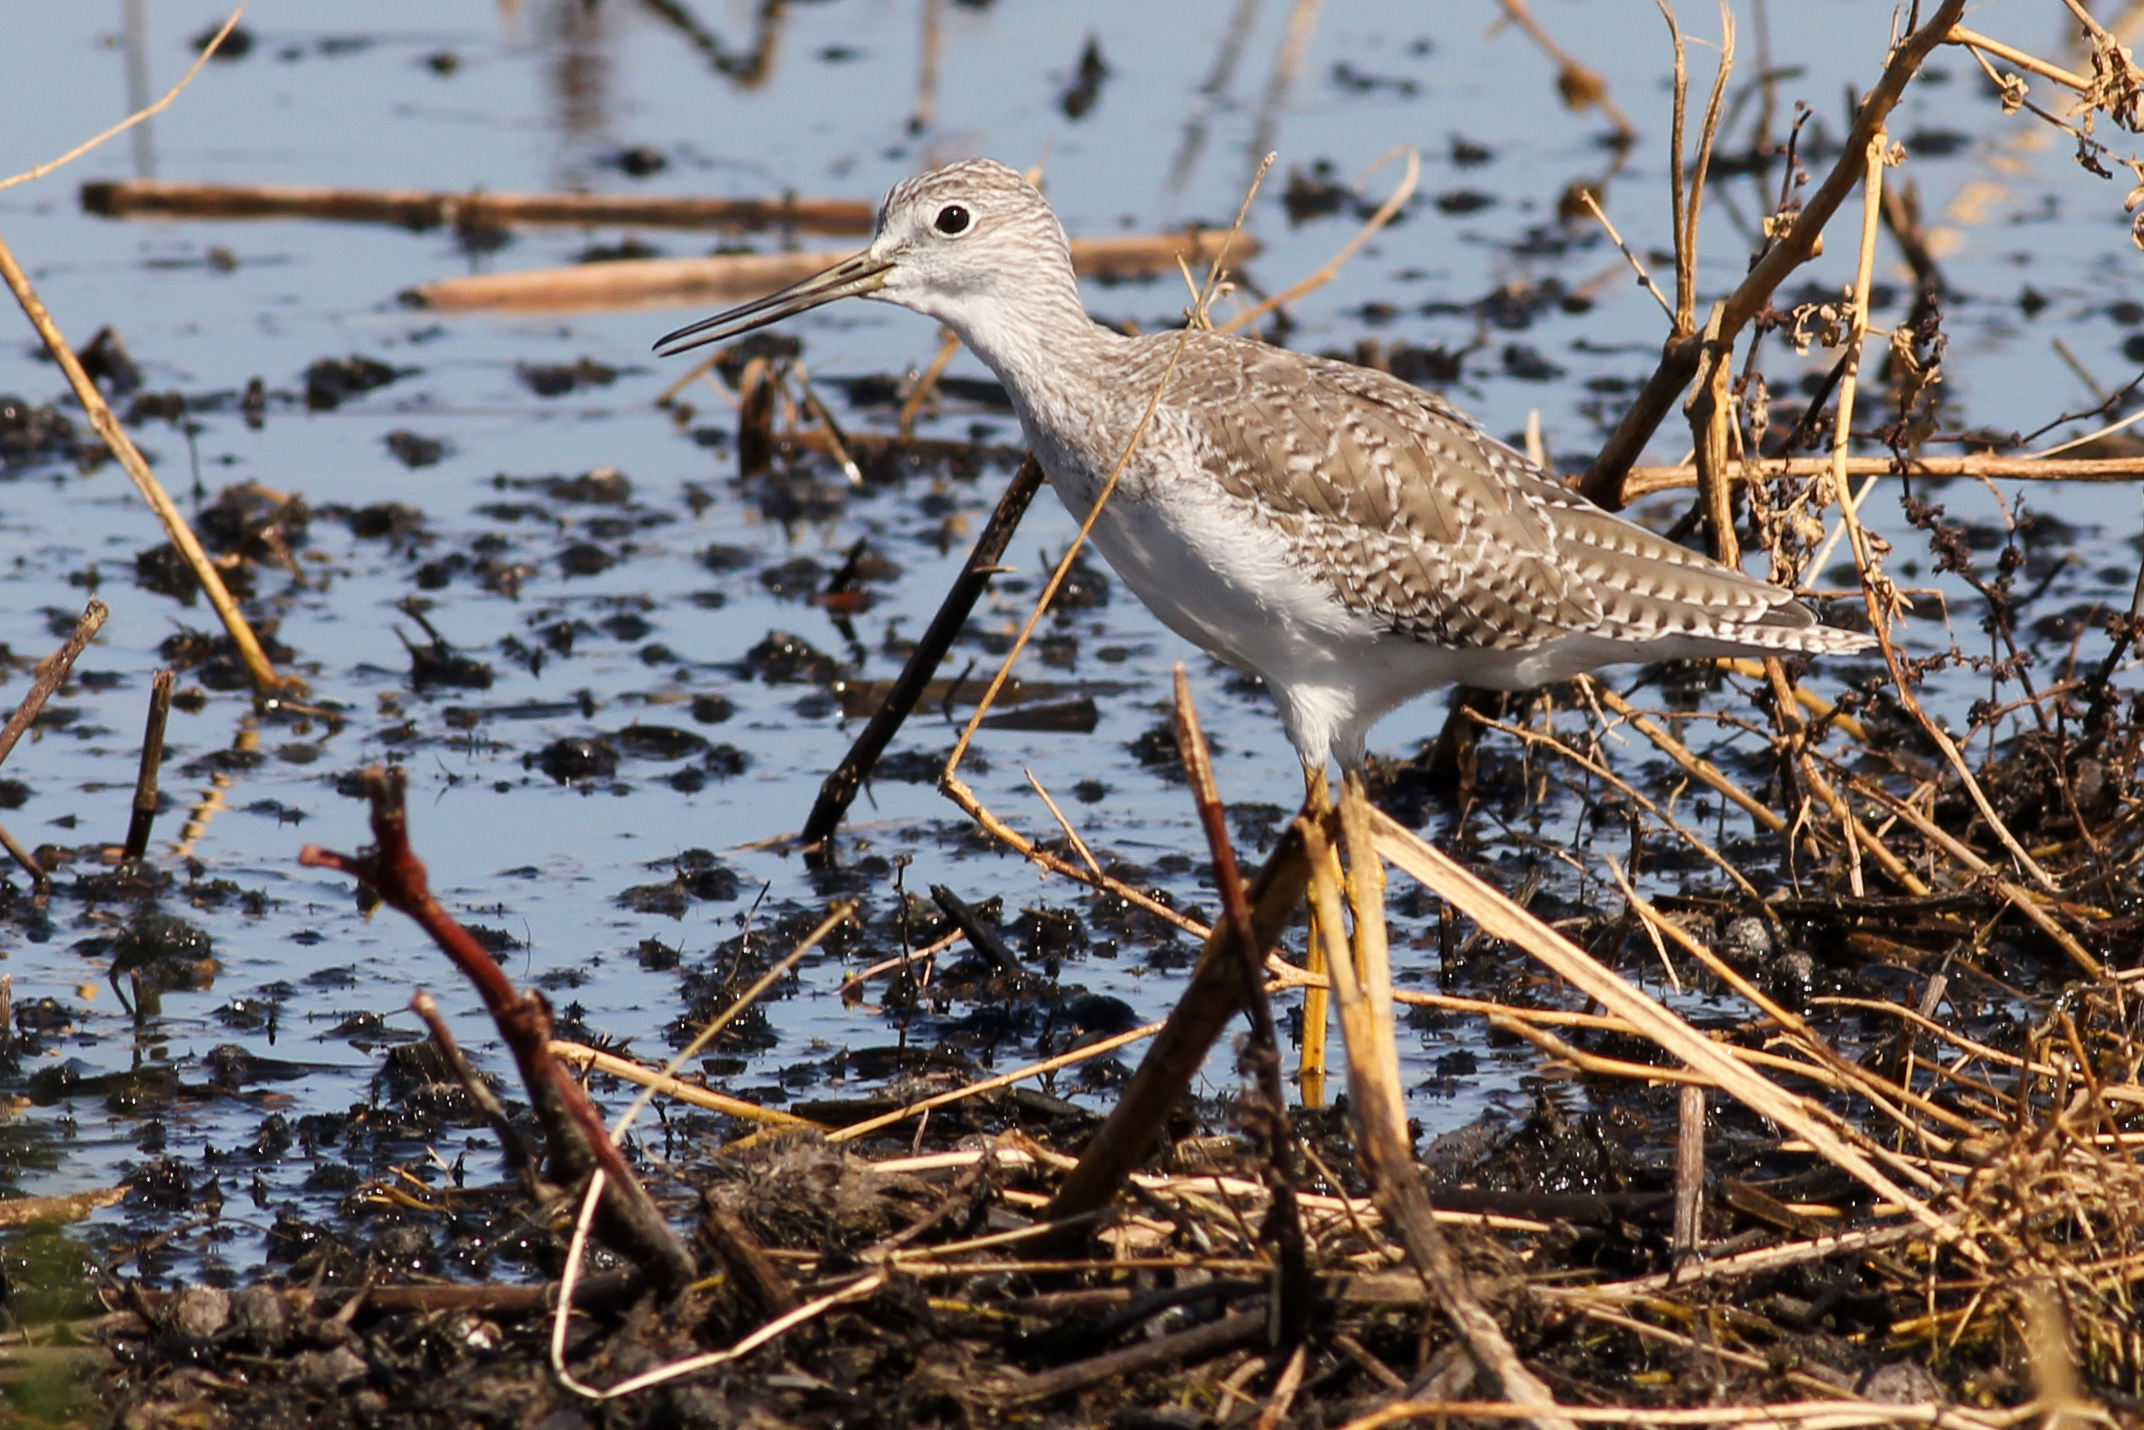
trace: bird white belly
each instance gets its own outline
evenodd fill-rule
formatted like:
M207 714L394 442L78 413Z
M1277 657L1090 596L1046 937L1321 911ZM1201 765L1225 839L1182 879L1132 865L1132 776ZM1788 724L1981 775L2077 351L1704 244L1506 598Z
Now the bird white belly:
M1121 485L1092 533L1092 542L1133 593L1170 629L1224 661L1262 677L1275 695L1292 741L1302 750L1333 750L1346 759L1358 753L1363 734L1375 719L1417 693L1463 677L1466 654L1396 635L1351 610L1294 559L1281 533L1251 516L1241 504L1200 483ZM1060 483L1054 472L1051 480L1076 517L1088 507L1084 482Z

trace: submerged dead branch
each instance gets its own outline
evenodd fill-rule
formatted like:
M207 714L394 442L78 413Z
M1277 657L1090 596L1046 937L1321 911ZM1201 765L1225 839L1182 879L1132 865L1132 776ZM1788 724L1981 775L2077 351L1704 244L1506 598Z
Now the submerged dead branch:
M782 288L821 271L847 254L815 251L726 254L692 258L646 258L443 279L407 290L401 299L412 306L443 311L588 311L650 306L676 306L756 296ZM1087 277L1124 278L1148 276L1168 271L1179 262L1211 262L1226 245L1225 234L1194 230L1183 233L1137 234L1072 240L1074 269ZM1256 254L1257 243L1245 236L1234 247L1239 258Z
M391 225L420 231L440 227L491 228L515 225L620 225L625 227L754 230L777 229L834 235L869 233L877 206L860 200L804 199L791 195L766 199L570 193L442 192L406 189L368 190L305 185L231 184L135 179L84 183L79 199L85 212L112 218L144 216L213 219L298 218Z

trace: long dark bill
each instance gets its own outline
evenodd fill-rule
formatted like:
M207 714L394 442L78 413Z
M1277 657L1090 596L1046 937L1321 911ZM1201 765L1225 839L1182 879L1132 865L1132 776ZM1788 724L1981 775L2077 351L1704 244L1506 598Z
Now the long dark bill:
M850 257L819 274L766 297L735 307L665 335L653 346L659 356L671 356L709 344L725 341L839 299L868 294L883 286L890 264L872 257L867 251Z

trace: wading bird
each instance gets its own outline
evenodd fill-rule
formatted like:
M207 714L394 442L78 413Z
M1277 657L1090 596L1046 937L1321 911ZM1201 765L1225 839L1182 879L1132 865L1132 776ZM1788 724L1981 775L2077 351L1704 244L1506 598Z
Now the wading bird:
M669 333L656 346L665 355L725 340L842 298L864 297L916 310L950 328L1004 383L1032 451L1068 510L1084 521L1120 461L1124 467L1091 538L1128 587L1174 632L1268 685L1313 790L1323 790L1329 760L1359 780L1369 728L1397 705L1441 684L1525 690L1623 661L1861 651L1873 638L1823 624L1787 590L1740 573L1595 506L1441 398L1381 372L1202 329L1125 336L1092 320L1083 307L1064 231L1041 193L1007 165L974 159L908 178L887 195L869 247L808 281Z

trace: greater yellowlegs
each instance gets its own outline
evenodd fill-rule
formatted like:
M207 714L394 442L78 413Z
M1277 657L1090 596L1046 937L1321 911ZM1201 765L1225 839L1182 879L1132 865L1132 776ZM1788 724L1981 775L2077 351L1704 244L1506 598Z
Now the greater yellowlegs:
M870 246L809 281L672 332L656 345L666 355L721 341L844 297L870 297L924 313L952 329L1006 386L1031 448L1065 505L1084 520L1168 373L1166 391L1092 534L1094 543L1134 593L1180 636L1267 683L1306 771L1321 786L1329 759L1359 774L1371 725L1398 705L1441 684L1524 690L1622 661L1863 650L1873 638L1823 624L1788 591L1723 566L1591 504L1444 400L1384 373L1204 330L1125 336L1093 321L1083 308L1065 234L1043 196L1011 167L981 159L950 164L899 183L885 199Z

